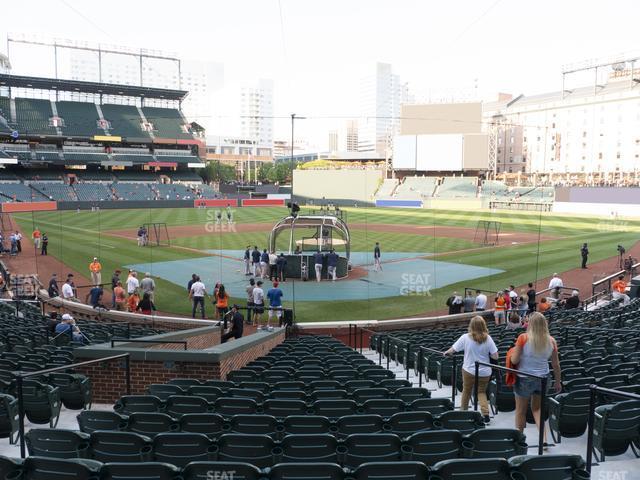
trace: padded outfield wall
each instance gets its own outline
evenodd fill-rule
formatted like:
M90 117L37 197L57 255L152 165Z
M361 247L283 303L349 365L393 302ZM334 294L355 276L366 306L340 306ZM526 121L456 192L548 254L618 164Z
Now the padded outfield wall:
M555 213L567 213L601 215L609 215L614 214L627 217L640 217L640 188L634 187L556 187L555 192L555 201L552 208Z
M383 171L370 169L364 170L349 169L335 170L305 170L295 169L293 173L293 195L297 198L307 198L319 200L323 198L328 200L339 199L346 201L371 202L383 178Z

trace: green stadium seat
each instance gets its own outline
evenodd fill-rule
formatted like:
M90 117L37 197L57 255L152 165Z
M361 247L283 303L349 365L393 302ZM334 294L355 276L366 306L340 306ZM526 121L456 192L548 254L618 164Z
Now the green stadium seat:
M441 461L434 465L433 470L435 475L443 480L459 480L463 479L484 480L511 480L509 464L506 459L454 459Z
M577 455L566 455L546 454L542 456L525 455L513 457L509 459L509 463L512 468L524 477L524 480L587 480L591 477L585 469L585 463L581 456Z
M173 395L166 400L165 407L163 411L172 417L179 418L184 414L205 413L210 412L211 408L209 404L205 398L197 396L177 395Z
M276 417L266 414L262 415L258 414L256 415L235 415L230 418L229 423L229 428L228 433L243 434L258 434L274 436L282 429Z
M402 387L395 390L392 394L393 398L399 399L408 404L415 400L425 398L430 398L430 394L429 390L425 388L411 387Z
M593 441L594 445L594 454L599 461L604 461L607 456L614 456L624 454L630 446L637 458L638 454L633 442L638 440L640 429L640 401L634 400L630 400L611 405L605 405L597 407L595 411L595 417Z
M292 415L284 418L283 421L284 434L322 434L329 433L332 428L329 418L323 416L311 415Z
M20 480L94 480L98 478L102 463L95 461L84 459L61 459L30 456L24 460Z
M388 419L383 427L384 430L397 435L403 438L410 435L422 431L430 430L434 428L433 421L433 417L429 412L423 411L417 411L413 412L402 412L394 414Z
M53 373L49 375L49 383L59 389L62 403L67 408L73 410L83 410L87 408L91 409L92 399L92 385L90 379L84 375L60 373Z
M477 411L456 411L455 410L443 412L437 419L437 423L441 428L458 430L463 434L467 434L479 429L483 429L485 426L481 413Z
M238 397L250 399L257 403L261 403L265 400L265 395L259 390L240 388L232 388L227 391L226 396L234 397Z
M164 406L163 402L157 397L150 395L128 395L120 397L114 405L114 411L122 415L129 415L132 413L142 412L151 413L160 412L163 410Z
M516 455L523 455L527 453L527 447L525 435L517 430L511 429L488 428L488 429L477 430L471 433L464 439L462 444L463 450L463 455L468 458L509 458Z
M406 445L411 449L410 459L422 462L427 465L433 465L441 460L459 458L461 455L463 438L460 432L456 430L431 430L418 432L409 436L406 441Z
M355 401L342 399L335 400L319 400L312 403L311 409L315 415L324 416L330 418L335 418L347 415L353 415L357 413L357 405Z
M211 461L216 460L217 454L217 448L206 435L197 433L162 433L155 436L152 444L154 460L160 462L166 462L180 467L184 467L191 461Z
M379 433L383 431L383 418L379 415L349 415L338 418L335 424L335 435L339 438L345 438L351 434L362 433Z
M364 463L376 461L397 461L401 459L401 439L396 435L385 433L380 434L354 434L347 437L341 447L344 447L344 452L339 451L343 459L343 465L349 468L355 468Z
M276 443L272 438L266 435L223 434L218 440L218 460L226 462L239 462L248 463L260 468L264 468L271 467L275 462L276 457L281 454L281 450L276 448Z
M149 384L146 389L146 393L156 397L165 402L169 396L176 395L185 395L185 389L180 386L172 384Z
M249 398L231 397L223 397L216 400L214 404L214 412L223 416L224 417L228 417L240 414L255 414L258 410L258 404L253 400Z
M200 385L204 384L198 379L186 378L175 378L168 381L167 384L172 385L176 385L180 387L184 390L187 390L190 386Z
M179 422L181 432L202 433L207 435L211 438L216 438L227 431L223 416L213 413L204 413L200 414L197 413L193 414L185 414L180 417Z
M68 430L48 429L31 429L25 435L25 441L28 449L29 455L47 457L66 459L75 458L90 458L89 445L90 434Z
M179 480L180 470L178 467L164 463L152 462L128 463L114 463L104 464L100 471L100 480Z
M104 463L111 462L147 462L151 460L152 456L151 438L130 432L106 431L96 431L92 433L90 438L92 458Z
M338 441L333 435L327 434L315 434L311 435L288 435L284 437L279 446L282 451L279 460L286 463L293 462L318 462L337 463L338 459L337 449L338 445Z
M18 439L17 435L19 431L19 416L17 399L12 396L4 394L0 394L0 438L9 438L10 444L12 444Z
M165 413L156 413L136 412L138 413L133 413L129 416L127 426L127 431L137 433L152 438L161 433L178 431L180 427L179 423L169 415Z
M590 390L586 389L582 389L559 394L548 399L549 425L551 433L556 443L560 443L563 437L573 438L582 436L586 429L587 425L590 400Z
M44 424L49 423L50 428L55 428L59 419L61 407L60 392L58 388L32 380L25 380L23 386L23 399L26 417L31 423L40 424Z
M334 463L279 463L269 470L269 480L342 480L347 478L344 470L338 465Z
M98 430L124 430L127 425L127 419L116 413L108 411L85 410L76 416L80 431L90 434Z
M391 480L427 480L431 478L427 467L422 462L406 461L400 461L396 462L371 462L362 464L356 468L352 475L354 480L380 480L384 479Z

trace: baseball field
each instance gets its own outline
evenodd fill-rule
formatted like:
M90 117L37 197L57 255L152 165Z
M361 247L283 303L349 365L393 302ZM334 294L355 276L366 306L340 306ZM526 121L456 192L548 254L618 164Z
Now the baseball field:
M495 291L514 285L519 288L534 280L541 290L554 272L562 273L566 285L579 287L583 298L590 295L590 282L616 269L618 243L637 257L640 234L640 221L509 211L466 211L414 209L345 208L351 235L351 256L353 269L347 279L317 283L288 280L284 286L284 307L294 307L298 322L399 318L443 311L446 298L454 291L462 292L466 287ZM48 257L43 257L26 241L20 264L21 269L37 272L45 285L53 271L64 278L69 271L77 275L76 285L88 285L88 266L93 257L98 257L103 267L103 282L109 282L112 272L117 269L152 273L157 285L156 304L160 312L190 315L186 285L192 273L201 275L210 293L216 282L222 281L234 302L245 304L245 287L248 282L242 261L242 253L247 245L265 249L272 226L288 212L285 208L234 208L231 225L223 218L219 225L214 209L169 209L31 212L13 215L13 221L27 238L36 227L49 237ZM138 247L135 232L141 224L166 223L170 246ZM485 247L482 233L478 235L477 228L480 220L501 222L497 245ZM373 271L373 249L375 242L379 242L382 250L382 271ZM589 269L580 270L580 247L586 241L589 247ZM289 237L284 236L277 243L279 251L285 248ZM81 299L89 289L79 289ZM264 287L269 288L272 284L266 279Z

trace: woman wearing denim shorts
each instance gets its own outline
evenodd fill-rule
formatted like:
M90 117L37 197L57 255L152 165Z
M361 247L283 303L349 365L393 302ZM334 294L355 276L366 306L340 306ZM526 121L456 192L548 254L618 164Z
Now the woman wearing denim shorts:
M518 337L514 351L511 356L512 363L517 366L518 371L540 377L549 377L549 359L551 359L554 373L556 394L561 391L561 373L557 345L554 338L550 336L546 319L540 312L534 312L529 317L527 332ZM531 408L537 427L540 428L541 399L541 381L537 378L518 375L514 388L516 407L515 416L516 428L523 433L526 423L526 417L529 404L531 400ZM544 438L546 444L546 429Z

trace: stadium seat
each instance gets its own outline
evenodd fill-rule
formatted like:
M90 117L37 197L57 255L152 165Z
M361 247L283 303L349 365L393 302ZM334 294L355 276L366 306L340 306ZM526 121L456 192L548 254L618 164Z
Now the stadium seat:
M226 396L222 389L218 387L203 385L196 385L188 388L187 395L194 396L203 398L209 403L214 403L217 399L221 397Z
M282 430L276 417L266 414L262 415L235 415L231 417L228 424L229 428L228 433L245 434L260 434L264 435L275 436L278 432Z
M408 404L415 400L426 398L430 398L430 392L426 388L410 387L402 387L395 390L392 394L393 398L399 399Z
M266 435L223 434L218 440L218 460L226 462L238 462L249 463L259 468L265 468L273 465L277 456L282 452L276 446L275 441L270 437Z
M453 429L458 430L463 434L467 434L479 429L485 428L485 425L481 413L477 411L456 411L455 410L443 412L437 419L437 423L441 429Z
M588 386L596 383L596 378L591 376L586 376L588 377L577 378L570 380L566 382L562 382L563 387L563 391L568 392L576 390L588 388Z
M178 385L170 384L151 384L147 386L146 393L156 397L165 402L169 396L176 395L185 395L185 388Z
M301 390L305 390L306 386L305 382L297 381L284 381L275 383L272 387L273 390L292 390L296 391Z
M285 417L288 415L304 415L307 411L307 406L305 402L301 400L291 400L269 399L264 401L262 408L263 413L267 415L271 415L277 418Z
M114 412L93 410L85 410L76 416L80 431L89 434L97 430L124 430L127 425L127 419Z
M58 422L61 408L60 392L58 388L53 387L47 384L41 383L34 380L25 380L23 387L23 400L26 417L31 423L40 424L44 424L49 423L50 428L55 428Z
M351 394L351 398L357 402L358 404L362 404L366 401L372 399L385 399L389 397L389 390L385 388L362 388L354 390Z
M332 435L328 434L315 434L311 435L286 435L280 443L280 447L282 451L279 460L286 463L293 462L320 462L337 463L338 460L337 453L338 440Z
M515 399L512 387L505 385L502 378L502 375L496 373L496 377L489 382L487 392L489 403L494 414L501 412L510 412L515 410Z
M523 476L525 480L564 480L568 479L577 480L587 480L591 477L585 469L585 463L581 456L577 455L564 455L546 454L542 456L526 455L513 457L509 459L509 463L512 468Z
M60 373L53 373L49 375L49 383L53 386L59 388L62 403L67 409L76 410L83 410L86 408L91 408L92 400L92 387L90 379L84 375Z
M333 380L319 380L310 382L309 387L311 391L326 390L338 390L344 388L343 383Z
M364 388L372 388L377 384L372 380L351 380L346 382L340 382L348 392L352 392L357 389Z
M17 436L19 429L19 416L17 399L9 395L4 394L0 394L0 438L9 438L11 445L17 440Z
M131 432L101 431L96 431L91 434L90 438L92 458L102 462L147 462L151 460L152 449L151 446L151 440L147 437Z
M634 439L637 441L640 429L640 401L634 400L630 400L611 405L605 405L597 407L595 411L595 417L593 441L594 449L594 454L598 460L598 452L600 457L598 461L604 461L607 456L612 456L624 454L630 446L637 458L639 456L633 443Z
M338 438L345 438L349 435L359 433L378 433L383 431L383 418L379 415L349 415L338 418L335 424L335 433Z
M354 434L347 437L338 452L343 456L343 465L349 468L355 468L364 463L376 461L396 461L401 459L401 439L396 435L384 433L380 434Z
M63 459L29 456L24 461L21 472L20 480L94 480L98 478L102 463L95 461L84 459Z
M217 478L222 479L226 477L235 480L261 480L264 478L260 469L248 463L215 461L211 462L202 462L197 461L189 463L184 469L181 476L182 480L212 480Z
M163 402L157 397L150 395L127 395L119 398L115 403L113 407L114 411L122 415L129 415L132 413L141 412L150 413L161 412L163 408Z
M348 415L353 415L357 413L357 405L355 401L351 400L319 400L314 402L311 407L314 414L331 418L336 418Z
M221 415L213 413L207 413L197 414L186 414L181 416L179 420L180 428L181 432L200 433L205 434L211 438L216 438L220 435L226 432L226 428L224 420Z
M22 460L13 459L5 456L0 456L0 478L4 479L7 478L11 479L16 478L20 475L20 471L22 464Z
M210 410L210 406L206 399L198 396L174 395L168 398L165 405L164 412L171 416L171 417L178 418L185 414L202 413L208 413Z
M587 425L589 404L590 402L590 391L586 389L571 391L567 393L561 393L548 399L549 424L551 433L555 442L560 444L562 437L572 438L581 436L585 432Z
M356 468L352 475L354 480L380 480L385 479L392 480L427 480L432 477L429 476L429 470L422 462L408 461L399 461L397 462L371 462L362 464Z
M440 398L431 398L427 399L423 399L415 400L411 403L407 409L409 411L426 411L434 415L439 415L444 412L453 410L454 407L450 399Z
M239 384L239 388L244 389L248 389L260 391L261 393L265 394L269 392L271 387L268 383L264 382L254 381L249 382L242 382ZM232 385L224 388L218 387L225 393L234 388L236 388L234 383Z
M261 403L265 400L265 395L261 391L252 389L240 388L232 388L227 391L225 396L240 397L250 399L257 403Z
M131 414L128 418L127 427L128 431L140 434L152 438L158 434L168 432L177 432L180 428L179 423L169 415L164 413L154 413L139 412Z
M217 448L206 435L198 433L160 433L154 438L152 446L154 460L160 462L164 462L183 467L191 461L209 461L216 460L217 454Z
M334 463L279 463L269 470L269 480L342 480L347 478L343 469L338 465Z
M269 397L270 399L289 400L306 401L307 395L304 390L288 390L274 390L270 392ZM321 391L325 393L333 391L326 390Z
M283 419L284 434L322 434L329 433L332 426L329 418L323 416L309 415L292 415Z
M477 430L469 434L463 441L463 455L468 458L509 458L516 455L523 455L527 453L527 446L524 435L517 430L511 429L488 428L488 429Z
M429 412L417 411L415 412L402 412L392 415L383 426L383 430L397 435L403 438L417 432L433 429L433 417Z
M236 384L232 382L228 381L213 379L215 380L209 380L204 383L204 385L214 387L220 388L223 392L236 387Z
M180 387L184 390L186 390L190 387L196 385L202 385L202 382L200 380L191 378L176 378L168 381L167 384L172 385L176 385Z
M441 461L434 465L432 470L439 479L446 480L457 480L469 478L475 480L511 480L509 464L506 459L454 459Z
M179 478L180 470L177 466L164 463L152 462L141 462L139 463L109 463L103 466L100 471L100 480L175 480Z
M258 407L257 403L253 400L248 398L243 398L221 397L214 402L214 412L226 417L241 414L253 414L257 413Z
M313 390L309 396L311 403L318 400L339 399L349 399L348 391L339 389L333 390L327 389Z
M68 430L48 429L31 429L25 435L25 441L28 449L29 455L47 457L67 459L72 458L90 458L89 451L89 441L90 435L85 433Z
M375 415L379 415L385 418L387 418L397 413L403 412L405 408L405 405L403 401L399 399L371 399L365 401L362 406L362 409L365 414Z
M461 433L456 430L431 430L414 433L407 438L406 443L411 449L410 459L422 462L427 465L432 465L441 460L457 458L461 457L461 451L463 438Z

